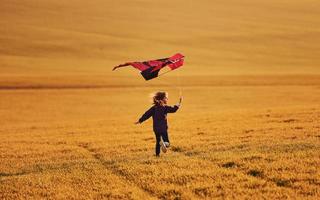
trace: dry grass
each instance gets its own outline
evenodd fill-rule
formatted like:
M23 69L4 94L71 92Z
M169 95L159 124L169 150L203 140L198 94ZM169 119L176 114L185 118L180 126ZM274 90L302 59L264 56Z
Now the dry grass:
M253 195L257 198L318 198L320 194L320 157L320 127L318 121L320 110L318 103L320 98L319 86L214 86L184 87L185 101L181 110L169 117L170 123L171 150L159 158L154 158L154 138L150 121L140 127L132 124L149 105L147 94L157 89L152 87L83 89L18 89L1 91L1 116L2 126L0 134L1 162L0 168L1 176L1 197L6 199L27 198L73 198L77 199L96 198L121 198L125 199L158 198L172 199L179 198L185 199L202 198L249 198ZM175 98L175 89L169 87L164 89L169 91L172 104Z
M139 0L96 0L92 1L76 0L61 1L49 0L2 0L0 9L0 199L242 199L320 199L320 76L320 47L319 2L314 0L301 1L209 0L196 1L188 0L165 0L159 1ZM148 94L157 90L168 90L171 105L178 99L178 86L182 86L185 101L179 113L169 115L171 150L157 159L154 155L154 138L150 120L140 126L132 125L150 105ZM186 65L181 69L146 83L134 69L129 68L111 72L111 67L124 61L163 57L179 51L186 54ZM181 81L176 78L180 71Z

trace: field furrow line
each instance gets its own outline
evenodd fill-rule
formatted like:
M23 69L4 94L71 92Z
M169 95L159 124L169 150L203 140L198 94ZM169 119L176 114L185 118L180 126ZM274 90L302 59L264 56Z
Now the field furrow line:
M236 172L248 177L255 178L274 184L275 187L284 187L292 189L296 189L291 185L289 180L285 180L273 178L268 178L262 175L264 174L258 170L251 169L251 170L246 171L242 169L231 167L224 167L224 168L229 170L232 171L236 171ZM188 152L174 151L174 152L186 157L191 160L199 160L204 161L217 166L218 167L222 167L222 166L218 164L209 158L197 156L198 155L190 155L190 152Z
M103 156L97 152L92 148L89 147L89 144L85 143L86 144L82 143L77 146L79 147L86 150L89 154L90 153L92 157L100 163L106 169L116 176L120 178L119 179L125 182L132 187L136 188L139 191L143 194L145 199L158 199L158 198L153 192L153 191L148 188L144 187L140 185L135 182L134 177L128 176L128 174L122 170L116 165L103 159Z

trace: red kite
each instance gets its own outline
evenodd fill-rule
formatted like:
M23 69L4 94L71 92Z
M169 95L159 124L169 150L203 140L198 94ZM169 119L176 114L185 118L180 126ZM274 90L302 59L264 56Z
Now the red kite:
M141 71L141 75L143 76L145 80L149 80L159 76L158 75L158 74L161 69L167 66L172 70L176 69L183 65L184 63L184 57L182 54L178 53L168 58L159 59L140 62L128 62L117 66L112 69L114 70L118 68L128 66L130 65L137 69Z

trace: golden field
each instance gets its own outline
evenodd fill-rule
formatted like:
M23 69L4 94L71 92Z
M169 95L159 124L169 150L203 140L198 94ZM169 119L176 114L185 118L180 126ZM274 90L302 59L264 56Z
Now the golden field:
M208 0L194 1L102 0L86 1L82 0L61 2L50 0L2 0L0 9L0 199L320 199L320 45L320 2L313 0L300 1ZM149 94L159 90L169 91L169 104L177 103L182 88L184 100L181 109L168 117L171 149L159 158L154 157L154 137L151 120L139 125L133 124L151 105ZM181 51L186 57L185 66L151 81L144 81L137 70L129 67L112 72L112 66L128 61L144 60L168 56Z

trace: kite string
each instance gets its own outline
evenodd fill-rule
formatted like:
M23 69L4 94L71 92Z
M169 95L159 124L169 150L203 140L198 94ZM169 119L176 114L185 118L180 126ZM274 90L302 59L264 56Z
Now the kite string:
M181 82L180 71L179 69L177 74L178 82L178 86L179 92L179 96L182 97L182 89Z
M174 87L177 88L179 92L179 97L182 97L182 88L181 79L180 70L178 70L177 75L177 82L178 80L177 86ZM158 77L159 77L167 73L172 72L172 70L167 70L169 71L166 71L158 75Z
M172 71L173 70L170 70L166 71L158 75L158 77L162 76L163 75Z
M178 70L177 74L177 78L178 82L176 87L179 91L180 98L182 95L182 88L181 83L180 70ZM169 70L167 71L166 71L158 75L158 77L163 75L172 71L173 70Z

